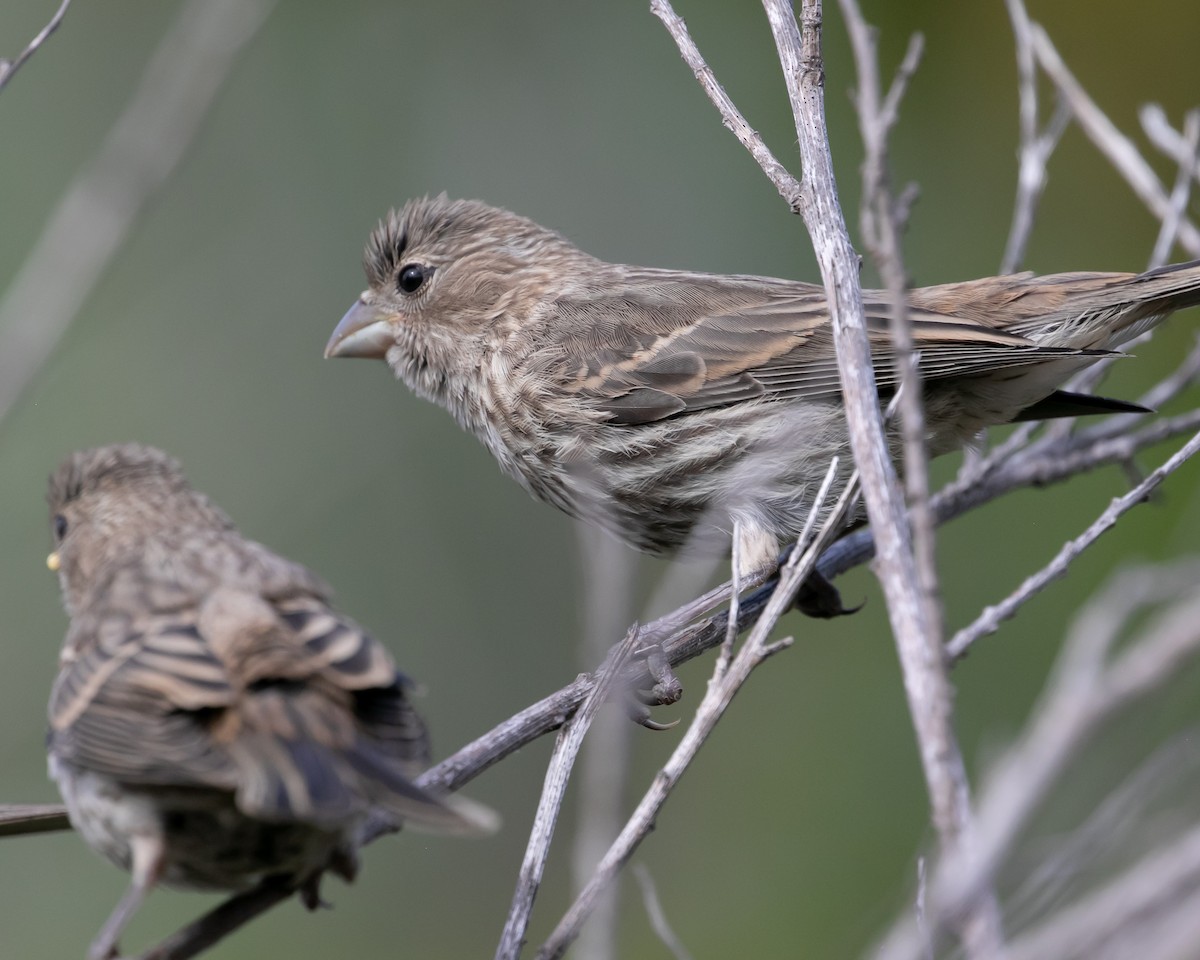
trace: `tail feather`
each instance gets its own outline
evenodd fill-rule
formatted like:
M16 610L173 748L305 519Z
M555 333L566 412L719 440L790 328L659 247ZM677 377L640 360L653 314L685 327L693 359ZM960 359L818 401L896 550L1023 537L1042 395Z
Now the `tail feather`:
M1048 396L1025 408L1015 417L1013 422L1038 420L1100 414L1127 413L1149 413L1154 411L1141 405L1111 398L1081 394L1063 390L1058 390Z

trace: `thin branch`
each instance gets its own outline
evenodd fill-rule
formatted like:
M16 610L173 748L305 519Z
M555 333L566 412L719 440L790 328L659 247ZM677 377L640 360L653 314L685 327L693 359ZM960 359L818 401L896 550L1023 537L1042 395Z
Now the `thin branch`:
M599 716L582 748L576 769L570 859L571 889L580 890L624 820L624 803L629 775L629 760L635 728L618 710ZM580 664L590 667L605 660L615 636L620 636L634 618L633 590L638 564L631 564L623 544L590 524L578 524L577 531L584 580L583 613L584 630L580 646ZM577 952L577 960L613 960L616 955L619 907L616 891L598 908L595 921L585 930Z
M600 670L593 688L576 713L560 730L547 771L509 914L495 955L497 960L515 960L520 954L535 899L540 886L551 843L572 769L587 731L600 708L607 700L615 682L623 675L623 667L640 645L640 632L636 623L629 631L624 641L611 651L608 661Z
M15 74L42 45L59 27L65 16L71 0L62 0L58 9L51 19L16 58L12 60L0 58L0 91L4 88Z
M692 957L670 925L658 897L655 885L649 870L645 864L634 864L633 871L642 893L643 902L653 930L676 960L692 960Z
M865 150L861 220L863 236L887 291L891 308L889 327L900 383L897 395L906 492L923 613L932 642L940 643L942 628L941 605L937 581L934 524L929 505L929 481L925 415L921 378L913 345L907 298L908 278L902 260L900 233L888 173L887 138L898 119L899 103L918 64L923 47L921 34L914 34L886 98L881 103L875 30L867 25L855 0L841 0L858 76L856 107Z
M1000 270L1002 274L1014 273L1022 263L1034 223L1037 206L1047 183L1047 164L1070 120L1070 112L1061 96L1057 98L1054 112L1044 131L1039 132L1036 74L1032 37L1032 25L1022 0L1005 0L1013 29L1018 71L1020 148L1017 193L1010 230Z
M738 139L749 152L794 212L799 212L802 201L801 184L775 157L757 132L748 123L716 79L687 30L686 24L675 12L668 0L651 0L650 11L660 19L676 43L683 59L692 71L700 85L718 111L724 124Z
M72 829L64 806L57 805L3 804L0 808L0 837L14 836Z
M256 33L274 6L275 0L187 0L158 45L131 100L110 131L98 154L82 169L64 195L0 303L0 423L6 417L78 315L102 275L128 237L137 217L182 159L241 50Z
M1138 504L1146 502L1150 494L1169 476L1200 450L1200 433L1197 433L1178 451L1126 494L1113 499L1106 509L1083 533L1066 543L1052 560L1040 570L1026 578L1017 590L998 604L986 607L975 621L958 631L947 645L947 655L956 660L965 655L977 640L998 630L1001 623L1016 614L1017 610L1053 581L1065 575L1071 563L1076 559L1103 534L1112 528L1123 515Z
M253 889L231 897L197 920L183 928L140 956L137 960L190 960L265 911L291 898L295 891L291 887L277 883L268 878Z
M1197 163L1200 146L1200 109L1187 112L1184 121L1184 140L1185 152L1179 163L1177 178L1171 194L1168 214L1163 219L1151 258L1150 269L1167 263L1190 198L1193 173Z
M1158 178L1130 140L1122 134L1086 93L1064 63L1046 32L1036 23L1030 28L1034 51L1042 68L1068 103L1074 118L1088 137L1110 161L1156 218L1161 221L1169 215L1170 201ZM1182 218L1179 225L1179 241L1192 257L1200 257L1200 232L1190 220Z
M1187 168L1190 161L1190 173L1193 178L1200 182L1200 160L1190 150L1185 136L1172 127L1163 108L1157 104L1145 104L1139 110L1139 120L1148 139L1160 150L1177 163Z
M1019 742L1010 749L986 780L980 796L975 847L943 861L933 877L931 902L932 924L944 927L988 887L1013 846L1013 842L1071 760L1105 721L1136 699L1147 696L1174 677L1186 662L1200 654L1200 565L1194 560L1171 567L1145 568L1123 574L1099 592L1075 620L1043 696ZM906 960L920 956L924 940L910 920L896 926L877 955L880 960ZM1173 603L1138 636L1117 648L1125 627L1142 609L1169 601ZM1010 944L1004 956L1054 957L1094 955L1089 951L1025 953L1023 945Z

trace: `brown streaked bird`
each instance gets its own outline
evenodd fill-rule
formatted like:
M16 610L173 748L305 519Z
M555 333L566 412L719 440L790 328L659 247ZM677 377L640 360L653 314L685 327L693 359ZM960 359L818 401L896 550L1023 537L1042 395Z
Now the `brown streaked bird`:
M405 693L408 683L382 646L329 606L327 587L308 570L241 536L218 506L189 485L176 461L152 447L130 443L74 453L50 478L48 497L56 546L47 563L58 573L70 622L49 707L49 767L66 803L72 823L91 847L132 874L132 884L91 946L90 960L115 956L121 931L152 887L159 883L204 889L243 890L265 881L296 890L311 909L319 903L319 882L326 869L350 881L357 870L355 830L369 813L383 810L417 826L456 834L489 830L493 815L466 800L434 795L416 786L412 778L429 762L429 734Z
M476 201L451 201L444 196L414 200L385 218L370 237L363 260L369 286L333 331L325 356L382 358L414 392L447 408L532 495L602 526L637 548L657 554L696 540L728 549L733 528L739 529L740 575L757 579L774 568L781 546L798 535L833 454L850 471L850 448L824 288L803 282L752 276L718 275L606 263L579 250L564 237L523 217ZM1144 409L1136 405L1061 391L1066 379L1181 308L1200 302L1199 261L1140 273L1018 274L910 290L908 309L924 382L929 447L934 456L968 445L987 426L1020 420ZM889 300L883 291L863 291L877 384L885 398L898 381L888 332Z

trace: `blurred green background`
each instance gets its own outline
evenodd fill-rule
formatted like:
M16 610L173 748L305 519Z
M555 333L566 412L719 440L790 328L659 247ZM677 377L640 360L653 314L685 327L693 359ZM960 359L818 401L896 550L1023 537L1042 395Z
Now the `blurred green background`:
M43 559L51 545L43 505L44 477L73 448L134 438L166 447L250 535L320 571L335 587L340 604L384 640L428 691L423 703L440 757L592 665L580 656L582 570L570 520L528 498L444 412L413 398L382 365L320 359L328 333L363 285L358 253L377 217L412 196L441 190L509 207L562 231L594 255L635 263L818 279L804 229L718 119L646 3L414 3L296 0L280 4L234 68L190 153L141 220L52 359L0 432L0 801L54 801L43 767L44 705L66 621ZM636 857L652 869L667 916L697 957L857 955L907 902L928 834L925 795L882 601L874 581L861 570L840 581L848 602L868 601L861 615L833 623L786 619L799 642L753 677ZM923 188L906 240L907 268L919 285L995 273L1004 246L1015 182L1017 129L1013 45L1002 2L867 4L889 73L913 30L925 31L928 47L893 141L895 180ZM356 890L327 885L337 910L312 916L288 904L212 952L217 957L490 957L506 911L550 744L542 741L474 782L469 793L504 813L504 832L474 843L408 834L370 848ZM58 197L113 124L178 3L77 2L62 28L0 95L1 290L20 266ZM1192 551L1200 525L1200 470L1192 465L959 668L958 728L974 771L1020 728L1074 608L1117 566ZM1175 120L1200 100L1200 6L1192 0L1081 0L1032 4L1071 67L1112 119L1138 141L1136 106L1158 100ZM1019 494L947 527L939 543L950 628L1008 592L1126 487L1115 469L1061 487ZM124 878L68 834L0 843L0 958L78 957L123 888ZM1026 265L1035 270L1141 268L1158 225L1075 128L1057 153ZM681 0L676 6L731 95L783 160L796 169L795 136L765 18L757 5ZM1085 762L1090 787L1134 765L1164 733L1196 722L1197 677L1189 673ZM856 236L859 144L846 93L854 82L839 13L826 9L828 114L843 201ZM1116 371L1108 392L1133 398L1192 344L1200 314L1191 310ZM160 892L138 918L125 941L130 949L166 934L212 902L201 895ZM52 14L56 0L9 0L0 7L0 52L13 56ZM529 935L539 943L568 902L568 814ZM632 883L622 892L621 957L664 958ZM636 795L679 738L634 731ZM712 662L707 658L685 670L686 700L661 718L690 715ZM665 567L627 553L644 595ZM1169 183L1172 165L1150 157Z

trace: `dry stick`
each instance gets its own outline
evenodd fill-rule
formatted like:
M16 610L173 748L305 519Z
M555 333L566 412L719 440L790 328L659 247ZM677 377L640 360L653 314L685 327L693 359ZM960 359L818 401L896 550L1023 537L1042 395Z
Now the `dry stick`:
M936 882L939 902L952 911L971 889L994 874L1012 847L1012 842L1083 742L1118 710L1172 678L1185 661L1200 651L1200 567L1195 560L1169 568L1148 568L1124 574L1094 598L1073 625L1049 686L1022 741L1006 754L981 791L979 809L980 841L972 857L950 862ZM1108 661L1124 626L1139 609L1172 597L1183 598ZM1191 446L1200 449L1200 435Z
M1180 160L1177 178L1171 194L1168 214L1163 219L1151 259L1151 268L1167 262L1189 202L1193 174L1200 146L1200 110L1192 109L1185 115L1184 126L1185 154Z
M1030 914L1048 903L1060 901L1070 882L1078 878L1086 865L1096 863L1116 849L1121 841L1127 839L1133 825L1149 825L1151 802L1175 788L1200 771L1200 754L1193 748L1200 728L1188 727L1175 734L1168 743L1158 748L1097 805L1084 821L1056 843L1046 858L1041 860L1010 897L1007 916L1014 918L1014 928L1028 929L1031 923L1021 921L1020 912L1026 903L1025 913Z
M51 19L16 58L12 60L0 58L0 89L1 91L24 64L59 27L72 0L63 0L58 9Z
M0 422L5 418L73 322L101 275L128 237L138 214L171 174L186 151L241 50L255 34L274 5L274 0L188 0L156 49L131 100L110 131L99 152L74 179L0 303Z
M1015 490L1054 484L1099 467L1125 461L1144 449L1184 433L1192 434L1200 427L1200 411L1193 411L1157 421L1139 430L1115 436L1101 434L1091 443L1086 435L1033 456L1015 458L974 486L948 485L933 498L934 515L941 524ZM514 715L430 769L417 780L422 786L456 791L501 760L541 736L558 728L591 690L595 679L585 675ZM700 655L722 641L728 624L724 612L684 628L664 644L669 662L673 667ZM863 529L840 539L823 553L817 569L826 577L835 577L869 560L874 550L871 532ZM765 606L769 591L763 590L742 600L738 630L746 629L757 620ZM636 682L639 676L629 675L630 682Z
M676 43L684 60L720 114L724 123L749 152L795 213L800 211L802 200L800 182L777 160L756 131L748 124L719 83L692 40L684 22L675 12L668 0L651 0L650 12L660 19Z
M1189 148L1185 137L1171 126L1162 107L1157 104L1145 104L1139 110L1139 119L1148 138L1156 147L1181 165L1190 165L1191 175L1200 182L1200 161Z
M601 706L606 702L615 682L623 673L623 668L639 646L641 633L635 623L622 642L610 653L608 661L600 670L595 685L576 713L561 729L546 774L542 794L538 805L509 914L495 956L497 960L515 960L520 955L534 901L539 888L570 774L586 733Z
M1196 943L1200 941L1200 825L1154 850L1119 877L1051 917L1010 944L1004 960L1088 960L1097 956L1118 956L1105 950L1112 947L1114 938L1121 937L1129 947L1118 955L1149 960L1156 957L1194 957Z
M865 22L855 0L841 0L840 5L847 25L858 76L858 87L855 102L865 150L860 228L890 299L889 330L900 381L898 400L905 484L917 571L926 625L939 644L942 633L942 612L937 581L934 524L929 507L929 480L925 414L920 372L913 344L907 301L908 278L902 261L900 234L888 174L887 140L898 119L900 102L918 65L923 47L922 35L914 34L886 97L881 102L876 31Z
M1097 594L1074 623L1047 688L1020 742L1007 752L980 790L975 847L945 861L933 877L933 923L944 924L989 885L1012 847L1015 838L1083 743L1117 711L1171 679L1187 660L1200 653L1200 565L1194 560L1174 567L1142 569L1125 574ZM921 954L922 941L911 921L896 926L876 956L878 960L912 960ZM1140 610L1154 603L1184 597L1114 656L1109 658L1126 624ZM1067 954L1052 952L1028 956L1061 957ZM1018 951L1010 944L1004 957L1010 958Z
M852 451L863 480L864 498L876 545L875 571L884 591L931 802L933 822L944 851L952 851L969 840L970 810L966 770L953 730L953 696L940 641L928 618L910 537L904 501L883 434L879 403L871 364L855 258L838 203L824 117L820 0L802 0L802 33L786 0L764 0L788 89L800 145L804 176L801 209L820 265L830 311ZM964 922L960 932L969 957L997 952L1001 939L998 914L983 900Z
M575 798L570 845L570 880L572 891L580 890L623 820L630 756L635 728L616 709L592 726L577 762ZM628 554L618 541L588 524L577 527L584 581L584 629L580 647L580 662L590 667L602 662L611 649L613 636L619 636L632 619L635 565L628 562ZM616 891L598 908L596 922L590 925L579 945L578 960L611 960L615 955L619 916Z
M1005 0L1014 34L1018 74L1020 143L1017 192L1012 222L1000 270L1001 274L1013 273L1021 266L1032 231L1037 207L1047 182L1047 164L1070 120L1070 111L1061 95L1057 100L1054 112L1044 131L1039 133L1035 59L1033 50L1031 22L1022 0Z
M137 960L189 960L215 944L226 935L267 910L291 898L295 890L282 884L264 881L259 886L230 898L197 920L183 928L140 956Z
M691 956L670 925L658 897L653 879L648 868L639 863L632 868L642 893L643 900L652 929L676 960L692 960Z
M1170 202L1158 178L1130 140L1116 127L1090 98L1066 66L1045 31L1035 23L1031 28L1034 51L1042 68L1067 102L1076 121L1101 152L1109 159L1156 218L1163 221L1169 214ZM1190 220L1183 218L1180 223L1179 241L1192 257L1200 257L1200 232Z
M690 725L589 881L537 954L537 960L557 960L576 937L599 895L604 891L649 832L668 797L756 666L792 643L791 637L769 644L767 638L780 617L791 607L798 589L814 568L822 549L843 522L857 494L858 472L851 476L835 508L826 519L818 536L808 543L820 508L824 505L837 474L838 461L834 457L794 552L783 568L762 616L733 660L721 674L716 671Z
M57 805L4 804L0 808L0 837L57 831L71 828L64 806Z
M1078 536L1067 542L1047 565L1024 580L1017 590L997 604L986 607L972 623L958 631L946 646L948 656L955 660L963 657L977 640L998 630L1002 622L1014 616L1017 610L1056 579L1065 575L1071 563L1103 534L1112 528L1123 515L1138 504L1146 502L1149 496L1166 478L1200 450L1200 432L1184 446L1127 493L1113 499L1103 513Z

